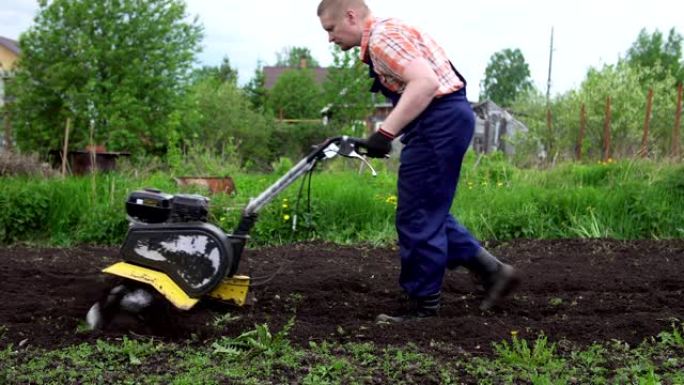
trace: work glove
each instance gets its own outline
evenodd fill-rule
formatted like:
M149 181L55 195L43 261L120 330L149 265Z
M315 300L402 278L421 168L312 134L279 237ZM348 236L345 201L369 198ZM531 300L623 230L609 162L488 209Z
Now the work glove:
M367 139L365 144L366 150L366 154L368 157L379 158L383 158L387 156L391 151L392 147L392 140L394 139L394 135L380 128L375 132Z

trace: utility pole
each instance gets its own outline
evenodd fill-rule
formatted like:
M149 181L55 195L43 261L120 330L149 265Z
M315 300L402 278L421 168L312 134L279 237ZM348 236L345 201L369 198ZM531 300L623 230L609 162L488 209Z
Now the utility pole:
M551 154L554 149L554 144L553 121L550 102L551 77L552 69L553 47L553 26L551 32L550 46L549 61L549 67L547 84L546 101L546 120L548 133L547 144L547 153Z
M552 69L553 53L554 49L553 48L554 28L552 26L551 33L550 43L549 62L548 71L547 90L546 94L547 106L550 102L550 93L551 83Z

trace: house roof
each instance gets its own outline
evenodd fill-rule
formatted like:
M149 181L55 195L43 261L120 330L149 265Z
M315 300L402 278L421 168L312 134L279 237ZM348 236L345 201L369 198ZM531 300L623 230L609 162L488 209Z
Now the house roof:
M297 69L297 68L281 66L263 66L264 80L264 87L267 89L271 89L276 83L279 77L285 72L289 70ZM327 78L328 72L327 68L315 67L307 67L314 72L316 82L321 85L325 80Z
M21 54L20 53L20 49L17 41L1 36L0 37L0 45L5 47L12 52L17 55Z

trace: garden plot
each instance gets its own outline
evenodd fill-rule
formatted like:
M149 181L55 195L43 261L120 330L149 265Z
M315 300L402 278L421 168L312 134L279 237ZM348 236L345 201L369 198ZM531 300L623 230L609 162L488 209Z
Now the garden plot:
M15 247L0 249L0 292L4 297L0 312L0 324L3 328L2 344L54 348L76 343L141 335L177 342L202 342L220 336L236 336L266 322L273 331L279 330L294 316L294 325L288 334L293 343L306 344L310 341L373 342L380 345L414 343L425 349L440 349L443 355L460 351L491 351L491 343L515 336L532 340L542 333L554 342L564 340L584 346L592 343L617 339L634 345L669 328L684 316L684 240L644 241L598 240L520 240L488 246L499 256L518 267L523 282L515 293L489 313L478 310L479 298L470 277L462 270L448 271L443 288L443 308L439 317L398 324L378 324L373 321L379 312L393 312L400 297L397 280L399 268L398 252L389 248L351 247L320 243L312 243L247 250L243 256L242 272L254 277L273 277L266 284L252 288L250 305L240 308L205 300L187 313L170 309L163 322L147 324L130 317L119 317L103 332L84 332L84 316L93 302L111 286L113 279L99 271L116 259L117 248L84 247L64 249Z

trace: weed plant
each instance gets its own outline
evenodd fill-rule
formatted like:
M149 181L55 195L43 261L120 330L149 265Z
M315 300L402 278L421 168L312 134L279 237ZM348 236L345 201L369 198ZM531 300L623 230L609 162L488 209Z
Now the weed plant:
M672 328L633 347L618 340L581 347L564 340L552 342L543 334L530 341L512 335L512 339L492 343L492 353L469 353L459 347L443 343L422 347L410 344L403 346L378 346L372 343L310 342L307 347L289 343L288 332L297 320L292 319L283 329L272 333L264 323L238 336L181 345L144 338L124 338L119 341L101 341L49 350L37 348L26 349L3 343L0 334L0 384L65 384L70 383L115 384L125 383L148 384L212 384L229 383L252 384L280 383L321 384L383 383L402 384L426 383L457 384L680 384L684 382L684 329L681 324L673 324Z

